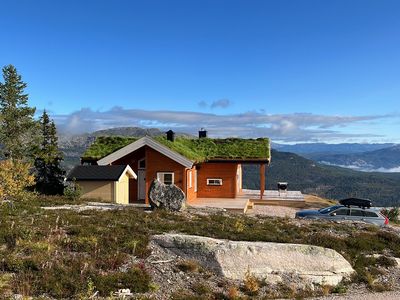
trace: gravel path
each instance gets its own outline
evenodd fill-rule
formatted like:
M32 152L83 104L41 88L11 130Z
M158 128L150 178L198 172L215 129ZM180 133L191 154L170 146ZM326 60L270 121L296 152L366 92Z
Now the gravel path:
M324 297L314 298L312 299L317 300L396 300L400 299L400 291L393 291L393 292L371 293L350 294L346 295L332 295Z
M295 216L296 211L298 211L298 209L290 207L265 205L255 205L252 210L249 210L247 214L252 215L263 215L279 217L287 217L294 218Z

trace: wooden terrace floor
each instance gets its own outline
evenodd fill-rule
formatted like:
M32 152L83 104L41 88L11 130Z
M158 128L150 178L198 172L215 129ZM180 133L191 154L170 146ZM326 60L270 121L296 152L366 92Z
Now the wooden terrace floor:
M188 202L188 206L202 208L210 207L211 208L219 208L228 210L228 211L245 213L255 205L276 205L294 207L302 207L304 204L304 196L299 191L291 191L280 195L278 191L265 191L263 199L260 199L260 192L256 190L243 190L243 194L235 198L198 198Z

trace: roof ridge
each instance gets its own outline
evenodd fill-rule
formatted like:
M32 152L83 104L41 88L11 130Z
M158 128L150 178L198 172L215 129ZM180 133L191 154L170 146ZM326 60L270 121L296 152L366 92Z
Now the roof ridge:
M172 149L160 143L151 137L149 136L145 136L135 141L104 157L96 162L100 165L105 165L110 164L115 161L143 147L144 146L148 146L161 153L173 160L186 167L191 168L194 162L185 157Z

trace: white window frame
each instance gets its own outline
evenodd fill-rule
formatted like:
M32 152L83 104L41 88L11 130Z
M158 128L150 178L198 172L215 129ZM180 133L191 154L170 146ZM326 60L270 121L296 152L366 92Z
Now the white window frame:
M189 170L188 175L188 180L187 184L188 188L192 188L192 172L193 171Z
M222 178L207 178L207 185L210 186L222 186L223 184Z
M165 184L164 179L164 175L169 174L167 175L172 175L172 181L171 185L174 184L175 180L174 182L174 172L157 172L157 180Z

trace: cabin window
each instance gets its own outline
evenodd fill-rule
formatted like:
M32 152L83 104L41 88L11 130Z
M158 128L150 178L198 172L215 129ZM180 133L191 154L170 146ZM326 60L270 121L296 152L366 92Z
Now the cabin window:
M222 179L220 178L208 178L207 181L207 185L214 186L222 186Z
M192 171L189 171L188 174L188 188L192 188Z
M138 169L145 169L146 168L145 159L142 159L138 161Z
M174 173L172 172L158 172L157 175L157 179L161 182L167 185L175 184L174 183Z

